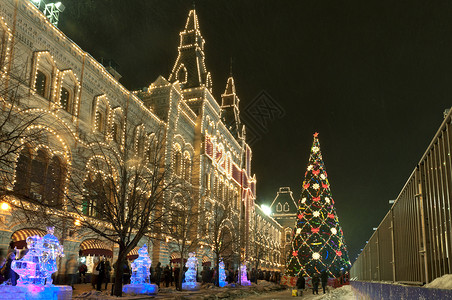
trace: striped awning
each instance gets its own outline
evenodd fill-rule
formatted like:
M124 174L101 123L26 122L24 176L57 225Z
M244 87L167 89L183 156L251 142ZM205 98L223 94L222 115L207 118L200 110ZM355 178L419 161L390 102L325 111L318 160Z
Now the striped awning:
M37 235L41 237L43 237L46 233L46 231L38 229L34 229L30 228L31 229L22 229L17 231L13 234L11 238L14 242L25 241L28 237Z
M202 261L203 263L210 262L210 258L206 256L203 256Z
M80 248L82 251L92 249L102 249L111 250L111 248L102 241L98 239L89 239L84 241L83 241L80 246Z
M134 256L138 257L138 253L139 247L136 247L130 251L127 256Z
M180 253L176 252L173 252L171 255L171 259L180 259L181 258Z
M110 247L104 242L98 239L90 239L83 241L80 246L81 254L83 256L90 255L101 256L112 257L113 253Z

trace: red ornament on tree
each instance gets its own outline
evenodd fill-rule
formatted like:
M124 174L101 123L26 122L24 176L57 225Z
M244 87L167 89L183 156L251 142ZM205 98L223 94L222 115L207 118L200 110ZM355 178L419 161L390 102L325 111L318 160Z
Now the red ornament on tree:
M316 170L314 171L311 172L316 176L320 173L320 170Z
M310 185L311 184L307 183L303 186L305 188L303 189L308 189Z
M336 250L336 254L339 256L342 256L342 252L339 250L337 252Z
M322 182L322 186L325 190L326 189L328 188L328 184L323 184Z
M332 219L334 219L334 214L328 213L328 217Z
M318 233L319 232L319 228L311 228L311 232L314 233Z
M302 219L303 218L303 214L299 214L298 217L298 219Z
M299 255L298 254L298 251L293 251L292 255L295 256Z
M320 197L314 197L313 200L315 202L320 201Z

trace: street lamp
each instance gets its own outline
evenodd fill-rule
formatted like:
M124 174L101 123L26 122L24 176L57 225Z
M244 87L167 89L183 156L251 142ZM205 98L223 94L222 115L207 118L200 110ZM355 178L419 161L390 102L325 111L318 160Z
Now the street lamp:
M10 209L10 205L6 202L2 202L0 205L0 209L3 211L6 211Z
M272 212L271 208L267 205L263 204L262 203L261 208L265 215L270 216Z

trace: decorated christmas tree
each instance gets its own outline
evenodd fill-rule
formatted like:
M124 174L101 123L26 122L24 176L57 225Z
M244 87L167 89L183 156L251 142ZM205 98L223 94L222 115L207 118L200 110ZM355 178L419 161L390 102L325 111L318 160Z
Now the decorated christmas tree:
M294 276L307 276L311 277L315 274L325 270L330 277L337 277L342 269L346 271L350 268L350 264L343 234L336 212L327 174L322 157L318 137L318 133L315 133L307 169L303 183L301 196L298 203L297 223L295 229L294 227L291 251L288 255L288 263L287 274Z

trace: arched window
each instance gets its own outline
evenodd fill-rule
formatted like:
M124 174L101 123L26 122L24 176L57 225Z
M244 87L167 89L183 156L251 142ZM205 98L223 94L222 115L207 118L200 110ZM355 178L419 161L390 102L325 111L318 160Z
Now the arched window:
M282 212L282 207L281 203L278 203L276 207L276 211L278 212Z
M14 191L20 194L25 196L29 196L30 190L30 183L31 161L31 153L28 148L24 148L20 153L16 164L15 183L14 187Z
M51 206L55 206L56 207L61 205L64 186L64 169L60 160L56 155L51 160L47 170L46 182L44 192L44 201Z
M43 97L46 97L47 89L47 77L42 71L38 70L36 76L35 89L37 94Z
M178 71L177 76L177 81L178 79L180 83L186 83L187 81L187 70L184 65L181 65L181 66Z
M96 130L102 133L104 133L105 128L104 123L104 117L101 111L96 111L95 118L96 126Z
M289 210L289 204L286 202L284 205L284 212L288 212Z
M67 89L63 87L61 90L60 100L60 104L63 109L70 113L71 113L71 101L70 97L71 95L68 89Z
M181 176L182 170L182 156L180 151L176 150L175 156L174 159L174 169L175 173L177 176Z
M42 201L44 190L44 186L46 182L47 171L48 161L48 156L43 150L39 150L36 157L32 160L31 169L31 197L38 201Z
M111 182L109 178L105 179L99 174L94 175L96 176L90 176L86 182L85 180L85 187L86 193L84 197L82 212L86 215L100 218L104 212L113 200L113 190Z
M116 121L115 123L114 121L112 129L112 135L114 142L119 143L120 139L119 134L119 126Z
M191 173L191 161L189 156L187 155L184 160L184 178L186 181L190 181Z
M144 151L144 147L145 143L144 136L141 134L140 133L137 137L137 156L141 158L142 156L143 158Z

